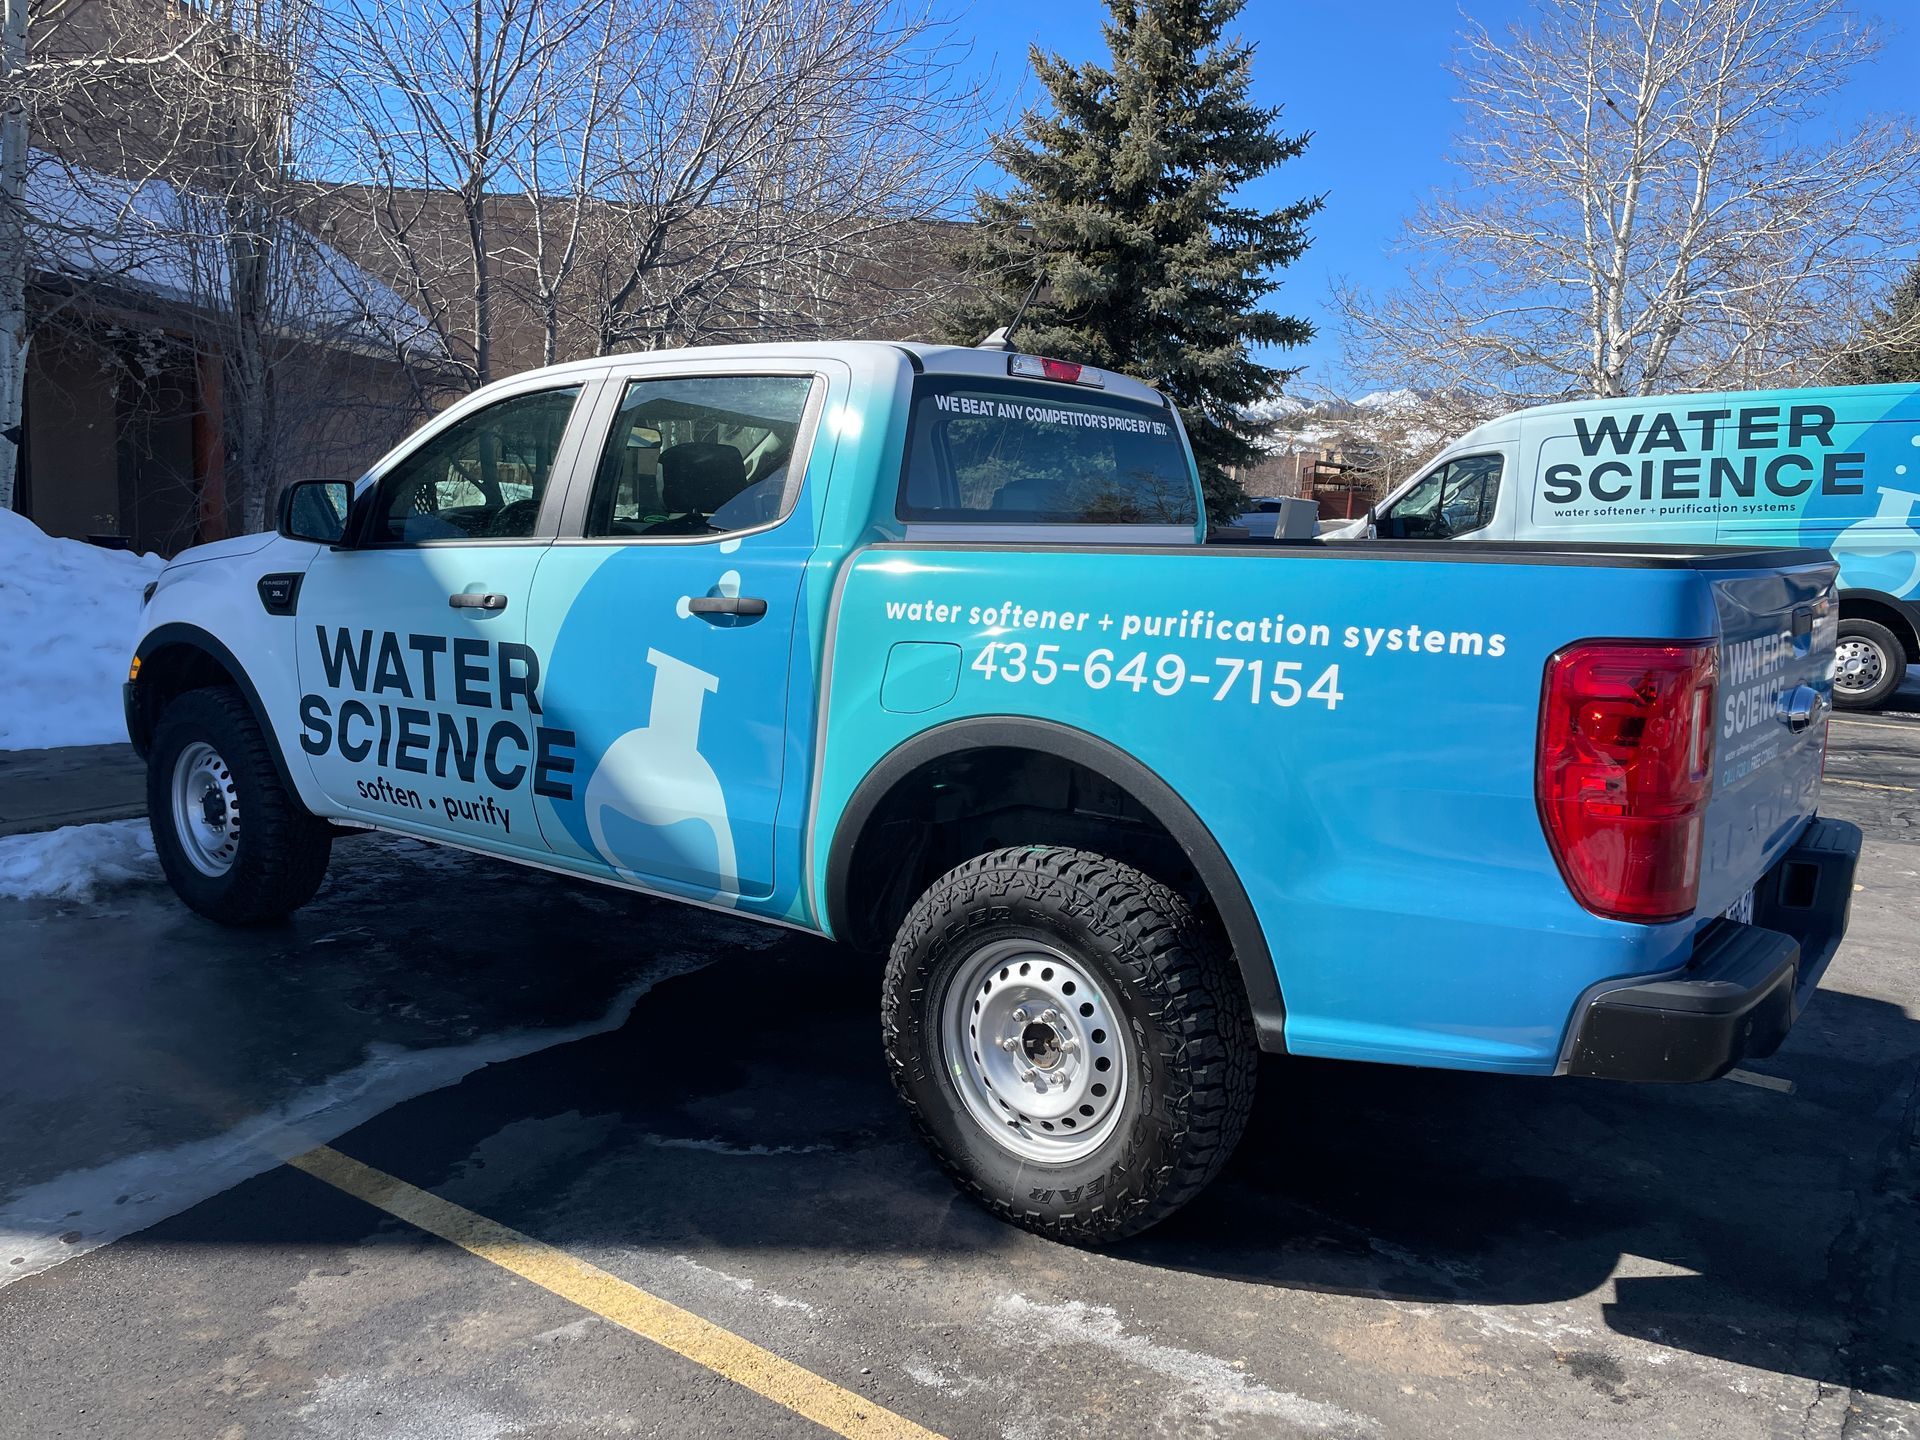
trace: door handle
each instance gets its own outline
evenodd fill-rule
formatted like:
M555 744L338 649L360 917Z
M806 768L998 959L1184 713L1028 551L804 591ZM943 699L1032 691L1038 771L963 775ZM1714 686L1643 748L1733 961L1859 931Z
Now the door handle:
M743 596L703 596L689 598L688 613L697 614L747 616L757 617L766 614L768 609L767 602L762 598Z
M506 608L509 599L506 595L497 593L457 592L449 595L449 604L451 608L462 609L469 608L490 611L500 611Z

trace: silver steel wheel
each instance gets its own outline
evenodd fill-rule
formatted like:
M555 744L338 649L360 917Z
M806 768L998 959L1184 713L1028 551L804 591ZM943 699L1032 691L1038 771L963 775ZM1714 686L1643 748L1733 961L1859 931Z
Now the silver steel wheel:
M233 776L225 761L209 743L195 742L182 749L174 767L171 789L174 831L189 862L204 875L217 878L230 870L238 851L241 817Z
M1840 638L1836 651L1835 689L1855 695L1868 692L1881 681L1886 672L1886 661L1878 646L1858 636Z
M948 1073L970 1116L1002 1147L1027 1160L1065 1164L1090 1154L1108 1138L1119 1120L1130 1071L1124 1023L1106 988L1085 965L1042 941L1022 938L990 942L961 962L944 994L940 1034Z

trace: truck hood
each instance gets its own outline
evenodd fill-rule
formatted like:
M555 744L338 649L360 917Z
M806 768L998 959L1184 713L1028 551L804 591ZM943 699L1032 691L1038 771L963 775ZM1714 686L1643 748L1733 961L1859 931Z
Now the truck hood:
M275 531L264 531L237 536L191 547L179 553L169 564L168 569L214 560L237 557L257 552L278 538Z

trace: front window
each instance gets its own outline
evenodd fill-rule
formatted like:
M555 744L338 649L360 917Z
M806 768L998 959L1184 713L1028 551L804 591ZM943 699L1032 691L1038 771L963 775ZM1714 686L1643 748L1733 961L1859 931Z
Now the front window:
M902 480L899 513L905 520L986 523L1195 525L1198 496L1188 453L1168 407L1055 386L1045 387L962 377L927 377L916 383L907 464Z
M560 443L581 388L574 386L519 395L497 402L441 431L403 458L381 478L371 539L377 543L411 543L454 540L526 538L532 536Z
M1496 454L1469 456L1448 462L1426 476L1382 512L1375 527L1382 538L1405 539L1451 539L1486 527L1493 519L1501 479L1502 457Z

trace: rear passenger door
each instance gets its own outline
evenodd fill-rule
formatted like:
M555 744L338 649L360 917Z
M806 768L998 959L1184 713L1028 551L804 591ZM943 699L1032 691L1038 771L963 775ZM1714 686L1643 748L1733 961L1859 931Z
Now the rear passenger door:
M806 759L789 751L787 721L790 669L810 684L813 647L800 597L816 537L816 509L803 501L810 461L823 471L826 458L816 440L835 365L822 361L794 366L639 369L611 379L592 425L591 455L577 471L560 535L535 576L528 640L546 660L546 718L573 734L577 761L566 793L534 797L542 831L553 852L589 870L709 903L768 902L799 881L798 820L782 821L782 787Z

